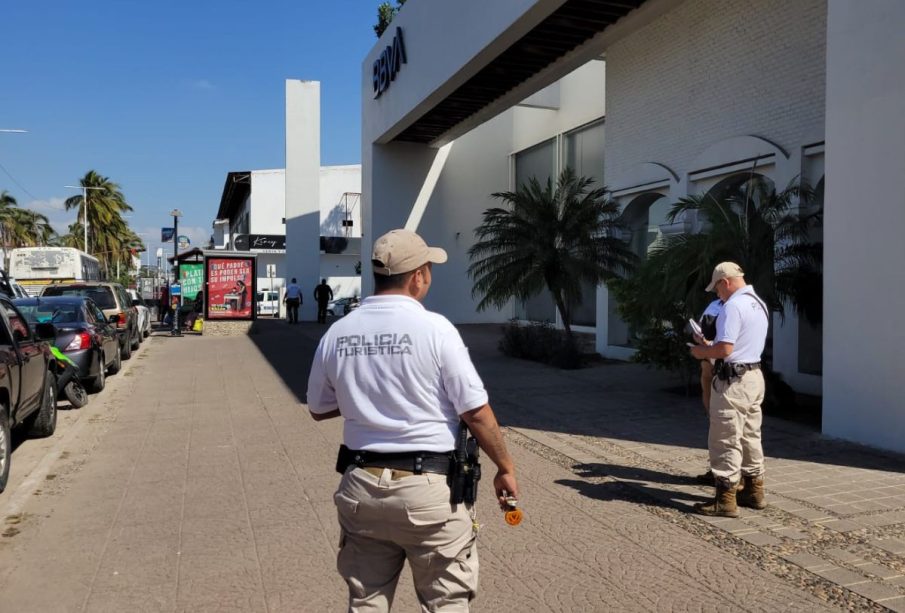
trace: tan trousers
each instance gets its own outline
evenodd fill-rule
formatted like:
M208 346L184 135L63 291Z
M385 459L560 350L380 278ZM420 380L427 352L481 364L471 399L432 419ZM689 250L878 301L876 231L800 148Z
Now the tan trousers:
M761 440L762 412L761 407L764 396L764 378L760 369L748 371L740 378L734 378L730 383L714 377L710 405L709 453L711 469L715 477L725 485L736 485L743 476L758 476L764 473L764 459Z
M379 477L364 469L351 467L346 472L334 497L342 533L336 568L349 586L349 612L385 612L390 610L399 576L405 561L409 562L422 611L447 611L466 612L477 591L478 577L478 557L471 510L463 504L450 505L450 492L445 475L426 473L421 475L401 476L386 468Z

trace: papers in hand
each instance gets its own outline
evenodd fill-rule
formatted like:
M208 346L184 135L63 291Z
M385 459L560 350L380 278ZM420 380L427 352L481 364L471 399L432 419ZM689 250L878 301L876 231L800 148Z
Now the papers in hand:
M693 319L689 319L688 322L691 329L692 333L699 336L703 336L702 331L698 323Z

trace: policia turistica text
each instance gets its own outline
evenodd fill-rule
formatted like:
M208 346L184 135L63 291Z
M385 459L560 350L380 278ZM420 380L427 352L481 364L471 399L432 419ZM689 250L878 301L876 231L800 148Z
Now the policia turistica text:
M404 561L410 564L417 595L423 611L447 610L467 611L479 585L474 506L468 502L453 502L448 480L461 419L498 470L492 482L502 508L506 497L519 497L513 464L482 383L457 330L444 316L427 311L421 304L431 285L432 265L446 262L446 251L429 247L416 233L396 229L375 240L372 260L376 294L364 300L359 308L332 325L319 342L309 376L307 396L310 413L317 421L341 416L344 420L343 441L336 469L344 474L334 497L342 534L337 566L349 589L349 611L389 611Z

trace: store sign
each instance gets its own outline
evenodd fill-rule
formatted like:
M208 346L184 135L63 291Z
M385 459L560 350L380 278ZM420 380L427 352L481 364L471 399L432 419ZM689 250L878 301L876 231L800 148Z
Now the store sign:
M238 251L255 251L275 253L285 252L285 243L286 237L283 235L256 235L252 234L248 235L237 235L234 240L234 248Z
M180 250L185 250L189 247L191 243L189 237L181 235L177 237L177 243Z
M402 29L398 26L390 45L385 48L374 62L372 78L375 98L379 98L389 87L394 80L402 65L408 63L403 38Z
M190 300L194 300L199 292L202 288L204 272L204 267L202 263L180 263L179 270L180 282L185 299Z

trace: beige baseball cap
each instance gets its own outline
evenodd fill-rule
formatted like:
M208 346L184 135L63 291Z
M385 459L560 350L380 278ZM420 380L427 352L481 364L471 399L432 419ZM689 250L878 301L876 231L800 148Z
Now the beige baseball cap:
M716 284L719 280L730 278L743 277L744 273L738 264L729 261L718 264L713 271L711 281L704 291L713 292Z
M441 248L429 247L421 237L414 232L403 229L395 229L381 236L375 241L372 254L373 272L377 274L389 276L409 272L418 268L428 262L439 264L445 263L448 257L446 251Z

